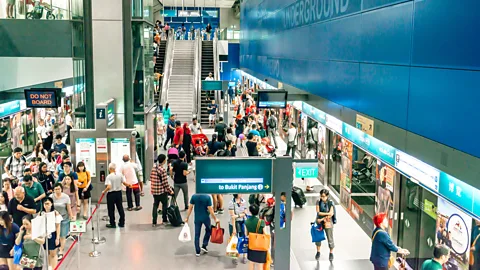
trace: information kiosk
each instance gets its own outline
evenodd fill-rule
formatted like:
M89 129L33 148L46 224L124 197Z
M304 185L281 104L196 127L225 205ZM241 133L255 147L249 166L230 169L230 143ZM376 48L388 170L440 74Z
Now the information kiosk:
M137 156L135 146L136 131L133 129L115 129L115 118L114 114L115 102L113 98L104 103L100 103L96 105L96 120L95 129L72 129L71 134L72 138L71 142L71 154L72 160L75 164L82 160L85 164L87 169L91 173L93 189L91 192L92 196L92 202L97 202L101 196L104 189L105 179L109 172L108 166L110 162L116 163L118 168L123 163L122 158L126 153L132 159L136 161Z

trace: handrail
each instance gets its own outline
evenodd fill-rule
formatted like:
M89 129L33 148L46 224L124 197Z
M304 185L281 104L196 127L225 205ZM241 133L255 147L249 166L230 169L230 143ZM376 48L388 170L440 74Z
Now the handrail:
M216 29L214 33L213 44L213 49L214 69L214 80L220 80L219 69L218 49L217 47L218 45L218 29ZM218 110L219 114L223 109L224 108L222 103L220 91L215 91L215 99L220 109Z
M194 107L196 104L196 108L194 108L194 112L197 117L201 114L201 79L202 81L201 74L201 65L202 43L202 39L201 34L199 29L195 30L195 64L194 82L195 94L194 93L195 98Z
M172 71L173 61L173 51L175 39L174 38L173 31L170 30L167 41L167 43L165 55L164 72L162 82L162 86L160 100L159 104L160 103L161 104L166 102L168 97L168 89L170 81L170 76Z

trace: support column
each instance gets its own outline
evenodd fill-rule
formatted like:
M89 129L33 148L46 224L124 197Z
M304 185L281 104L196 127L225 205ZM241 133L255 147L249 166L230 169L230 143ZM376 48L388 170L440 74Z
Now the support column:
M94 112L95 108L94 95L94 75L93 50L93 46L92 19L92 0L83 0L84 20L84 39L85 61L85 87L86 103L85 107L86 119L86 129L93 129L95 126L95 116Z
M95 91L94 100L94 104L106 101L111 98L115 98L116 102L116 128L125 128L125 119L132 116L132 111L129 112L125 111L125 103L133 103L133 99L128 99L124 94L124 67L127 63L124 62L124 45L123 12L122 5L118 3L118 0L105 0L99 1L93 0L89 0L92 8L92 32L93 64L93 82ZM131 35L131 32L126 35Z
M133 119L134 105L133 80L133 50L132 27L132 0L122 0L122 4L123 10L122 9L123 25L123 54L124 62L123 66L124 84L124 97L127 102L124 103L125 119L125 128L134 128L134 123Z

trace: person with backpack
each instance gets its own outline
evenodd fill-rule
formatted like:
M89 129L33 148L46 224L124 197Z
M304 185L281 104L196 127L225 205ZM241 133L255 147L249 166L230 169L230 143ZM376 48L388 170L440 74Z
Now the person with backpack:
M270 142L273 142L276 150L277 148L278 150L278 146L276 138L278 121L276 117L275 116L275 112L276 111L272 110L270 111L270 115L267 121L268 133L268 137L270 138Z
M19 147L15 147L17 148L14 148L13 155L7 158L7 159L4 166L5 172L10 179L17 179L15 182L14 186L17 187L15 186L19 183L17 182L24 178L23 177L24 170L27 164L27 160L23 154L23 149Z
M335 246L334 242L333 233L333 227L336 223L335 208L333 201L329 197L329 191L326 189L322 189L320 192L320 199L316 202L317 221L316 219L317 224L321 224L325 231L326 237L327 238L330 251L329 258L329 262L333 261L334 257L333 252ZM321 246L321 242L316 242L317 252L314 259L319 260L320 256Z
M219 121L216 125L214 130L218 135L218 140L219 142L223 142L225 141L225 137L228 126L224 123L224 121L223 117L219 117Z

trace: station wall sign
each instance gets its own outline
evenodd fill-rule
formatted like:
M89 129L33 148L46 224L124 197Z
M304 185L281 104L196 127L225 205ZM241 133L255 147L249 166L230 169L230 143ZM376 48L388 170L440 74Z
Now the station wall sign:
M259 193L271 193L272 189L273 159L261 158L250 158L246 159L238 158L201 158L196 160L196 171L195 175L196 183L196 192L203 194L235 194L242 193L246 194Z

